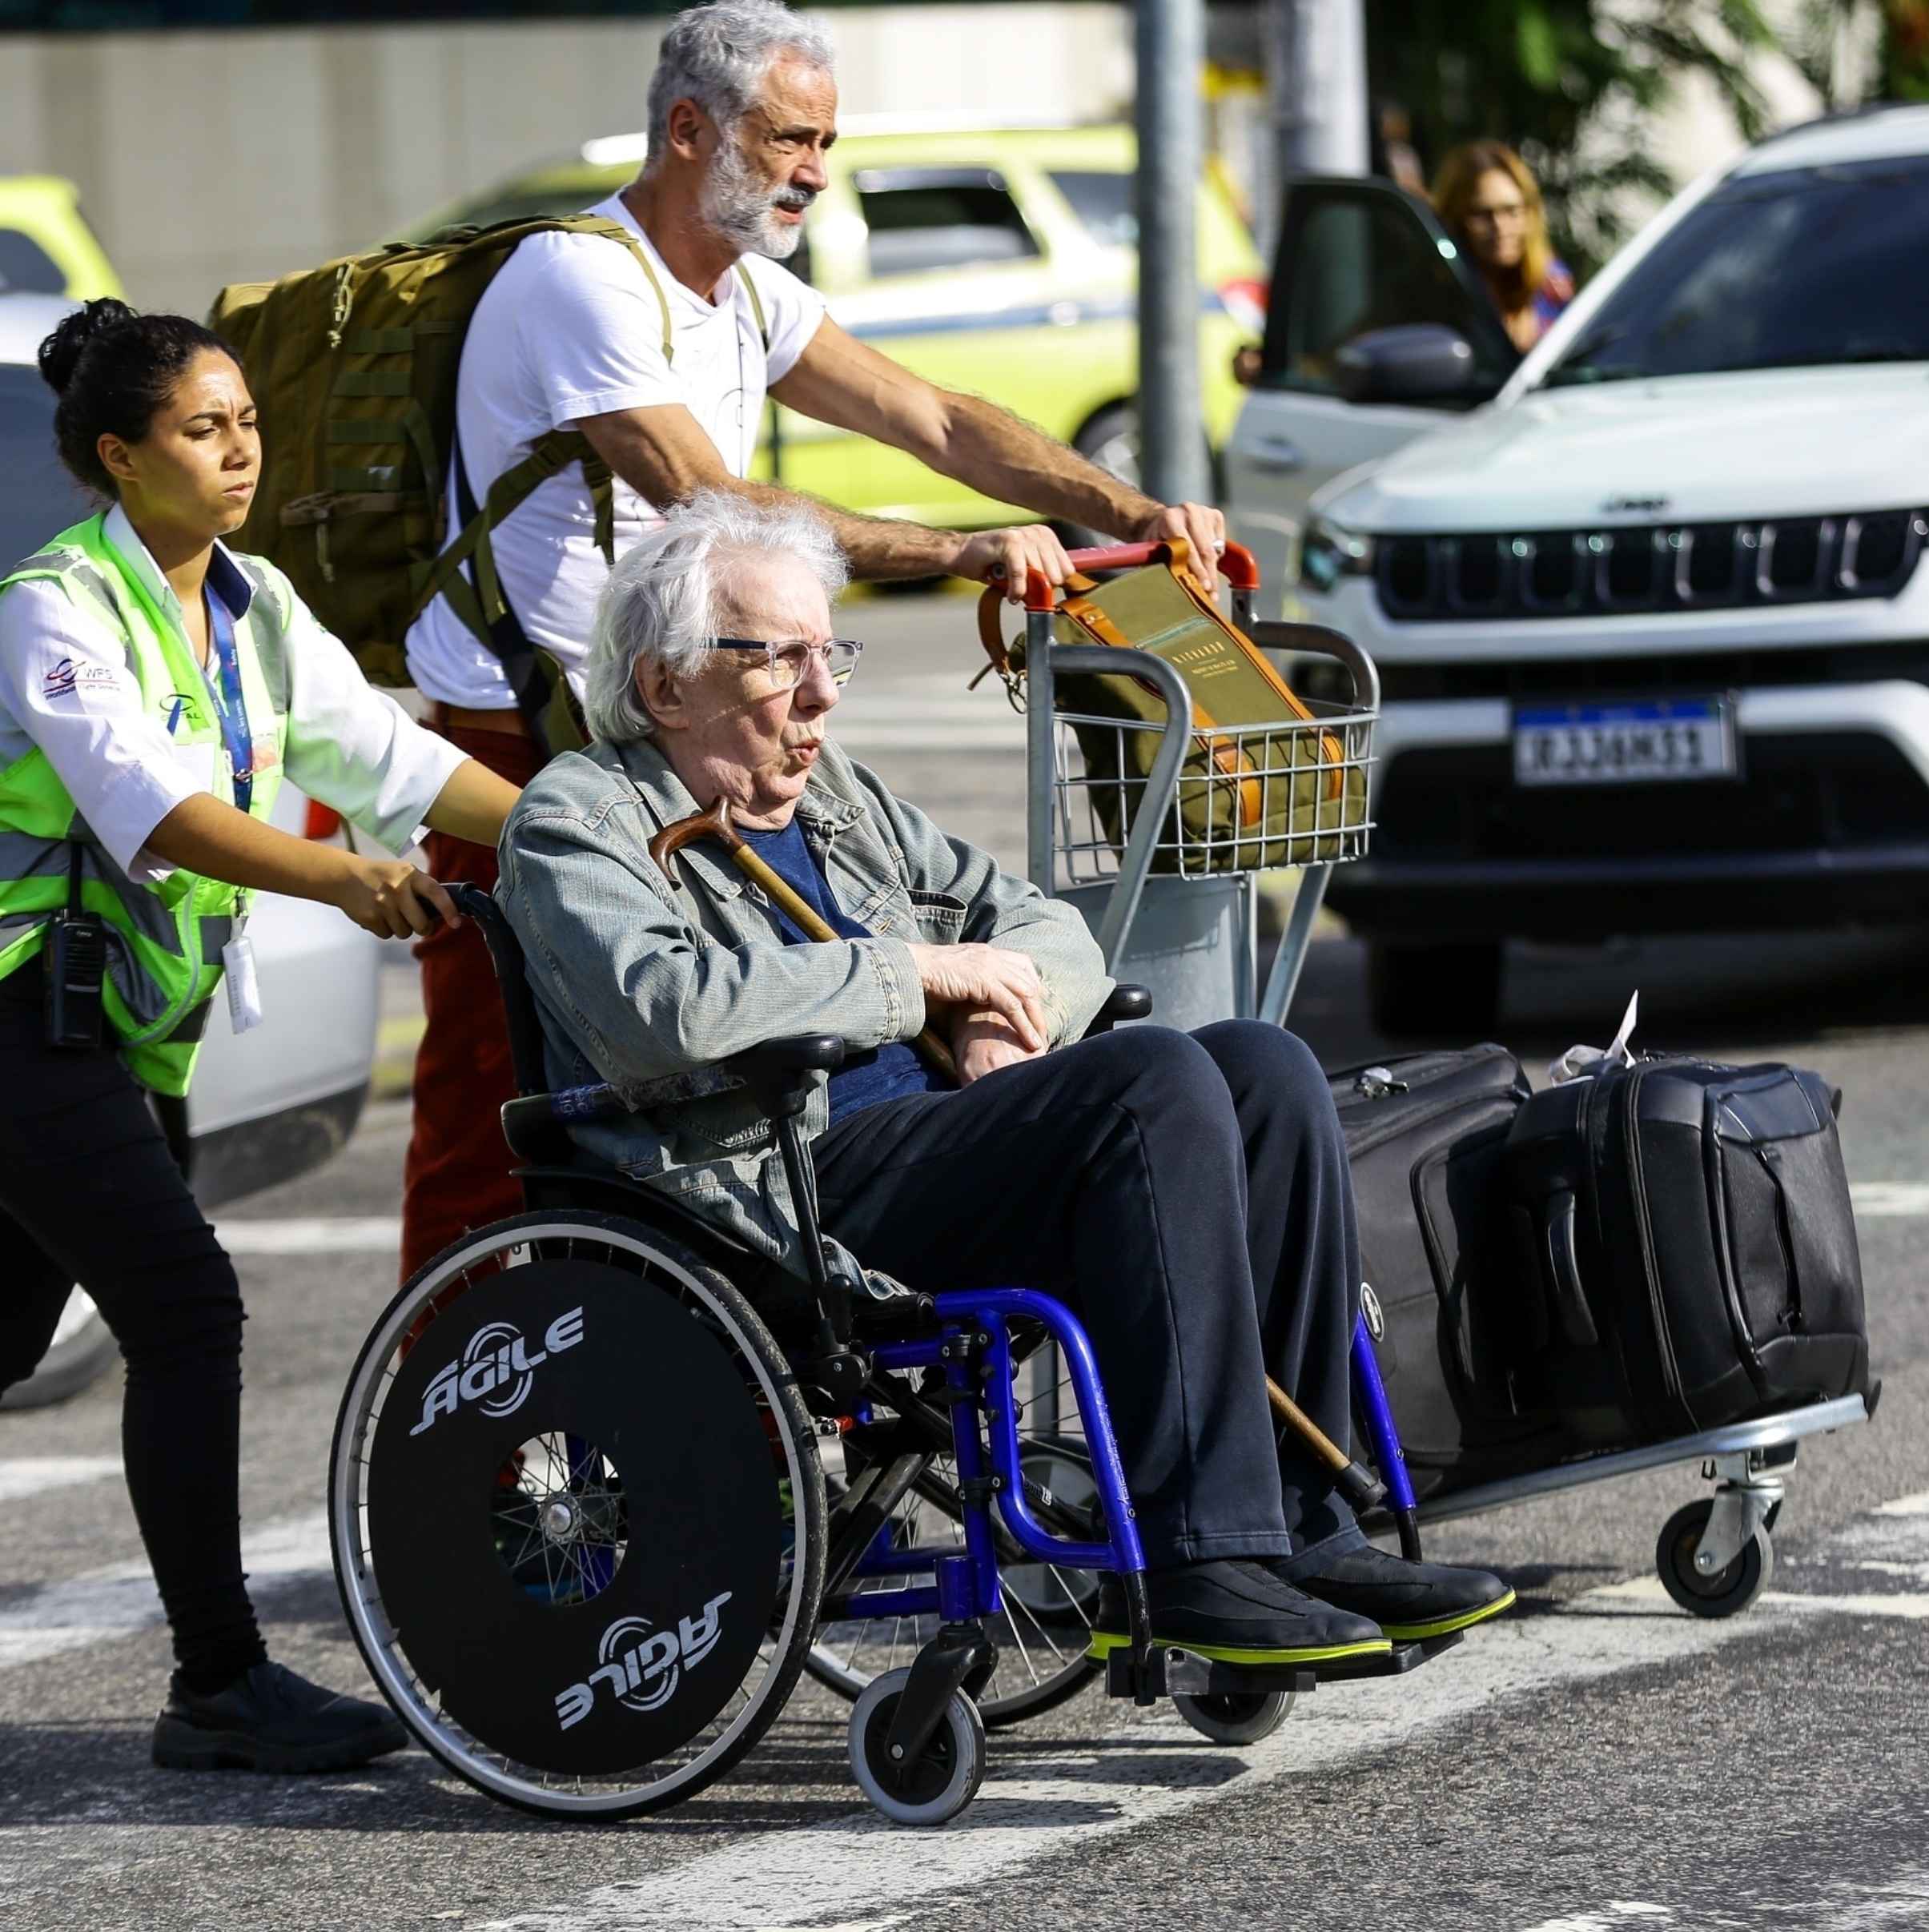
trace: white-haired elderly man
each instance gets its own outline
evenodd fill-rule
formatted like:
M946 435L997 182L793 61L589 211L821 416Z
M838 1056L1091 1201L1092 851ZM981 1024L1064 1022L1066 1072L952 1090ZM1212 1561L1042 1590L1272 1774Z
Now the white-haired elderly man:
M460 476L452 477L450 530L553 429L577 429L613 476L613 550L626 550L664 508L711 488L761 502L798 501L780 488L745 481L767 392L802 413L901 449L990 498L1127 539L1183 535L1207 555L1224 541L1223 519L1208 506L1163 506L980 398L938 389L854 339L826 315L824 299L780 264L798 248L804 212L824 188L838 102L830 42L822 26L772 0L718 0L678 13L665 37L648 96L648 155L637 181L592 211L621 226L635 247L593 235L543 233L521 243L478 303L462 350L456 406ZM542 761L519 705L546 702L549 690L528 647L540 647L576 681L607 567L589 482L573 462L541 484L494 536L494 561L509 612L486 639L472 633L445 599L431 604L406 639L412 677L460 747L520 785ZM493 1160L490 1123L514 1088L484 950L476 934L452 926L420 944L427 1014L404 1209L404 1275L464 1230L515 1210ZM825 511L850 569L860 579L1005 576L1019 587L1030 566L1061 582L1068 569L1058 539L1043 524L966 534ZM493 854L436 834L428 858L439 879L493 882Z
M600 606L586 678L592 746L554 759L524 791L503 834L499 898L526 952L556 1085L613 1082L638 1110L613 1123L573 1129L581 1149L723 1224L782 1269L806 1271L773 1137L745 1088L719 1082L713 1063L775 1037L838 1034L849 1054L806 1113L826 1229L862 1263L925 1291L1016 1283L1056 1295L1079 1311L1093 1336L1148 1556L1155 1635L1224 1654L1302 1661L1372 1653L1390 1639L1445 1633L1505 1609L1513 1593L1484 1573L1408 1564L1368 1544L1324 1470L1293 1443L1276 1444L1264 1379L1268 1369L1330 1434L1344 1438L1359 1269L1348 1169L1327 1083L1307 1048L1276 1026L1234 1021L1187 1034L1151 1026L1081 1038L1111 985L1081 919L895 797L826 737L826 722L862 647L832 635L830 601L846 574L832 532L808 511L705 493L620 560ZM724 797L751 845L841 938L811 942L714 847L685 846L673 881L649 858L649 840ZM927 1024L950 1038L962 1086L937 1076L908 1044Z

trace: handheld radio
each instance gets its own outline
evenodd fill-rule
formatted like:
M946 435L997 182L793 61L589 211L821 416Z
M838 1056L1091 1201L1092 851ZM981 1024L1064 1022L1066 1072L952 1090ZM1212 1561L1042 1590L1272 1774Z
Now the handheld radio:
M107 922L98 914L85 911L81 900L84 845L76 838L70 841L70 886L67 906L53 915L48 934L45 973L47 1037L50 1045L78 1049L98 1047L102 1043L104 1026L103 993L107 956Z

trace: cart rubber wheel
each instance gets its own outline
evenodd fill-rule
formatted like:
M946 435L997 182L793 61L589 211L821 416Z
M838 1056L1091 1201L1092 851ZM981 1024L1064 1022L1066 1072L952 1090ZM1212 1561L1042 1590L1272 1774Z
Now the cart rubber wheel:
M1708 1577L1695 1571L1694 1556L1712 1515L1713 1498L1705 1498L1684 1507L1668 1520L1657 1542L1656 1562L1660 1579L1674 1601L1694 1615L1711 1618L1728 1618L1748 1609L1766 1589L1773 1573L1772 1545L1765 1525L1758 1527L1734 1560L1718 1574Z
M858 1698L848 1723L850 1756L854 1777L865 1796L877 1809L898 1824L939 1826L962 1811L976 1793L983 1778L987 1753L985 1730L972 1699L962 1692L954 1694L917 1764L906 1770L891 1765L886 1755L886 1738L910 1671L901 1667L874 1678Z
M1256 1744L1280 1728L1292 1709L1296 1695L1290 1692L1274 1691L1202 1695L1174 1694L1174 1704L1182 1718L1199 1733L1215 1743L1236 1746Z

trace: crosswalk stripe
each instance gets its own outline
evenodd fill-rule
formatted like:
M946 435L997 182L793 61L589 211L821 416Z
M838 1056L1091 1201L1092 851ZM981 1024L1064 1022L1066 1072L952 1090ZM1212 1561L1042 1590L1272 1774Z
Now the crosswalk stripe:
M868 1813L805 1829L754 1835L676 1866L602 1886L556 1904L485 1923L481 1932L820 1932L829 1920L880 1931L902 1918L902 1902L974 1891L1055 1853L1088 1849L1095 1839L1180 1814L1224 1792L1316 1775L1401 1745L1509 1697L1697 1657L1740 1637L1759 1637L1818 1613L1929 1617L1929 1595L1765 1596L1746 1618L1706 1621L1676 1611L1656 1578L1642 1577L1583 1593L1550 1615L1502 1621L1472 1633L1464 1645L1408 1677L1326 1689L1300 1702L1284 1729L1253 1748L1215 1752L1211 1781L1181 1781L1176 1768L1205 1748L1168 1707L1107 1727L1103 1754L1042 1742L1035 1774L992 1777L968 1813L941 1833L904 1831ZM1584 1917L1564 1932L1600 1932L1654 1922L1661 1908L1627 1901L1599 1918Z
M1887 1182L1851 1183L1850 1191L1852 1206L1857 1215L1864 1218L1898 1218L1929 1215L1929 1184Z
M268 1218L261 1219L224 1219L214 1223L217 1238L230 1255L295 1255L395 1251L400 1247L401 1223L396 1216Z
M0 1458L0 1503L19 1500L56 1490L79 1486L120 1476L123 1466L119 1456L53 1456Z
M105 1567L63 1581L41 1585L31 1593L0 1608L0 1669L29 1664L159 1625L164 1620L151 1573L144 1560ZM243 1568L255 1582L328 1573L331 1558L325 1516L319 1512L271 1521L243 1540Z

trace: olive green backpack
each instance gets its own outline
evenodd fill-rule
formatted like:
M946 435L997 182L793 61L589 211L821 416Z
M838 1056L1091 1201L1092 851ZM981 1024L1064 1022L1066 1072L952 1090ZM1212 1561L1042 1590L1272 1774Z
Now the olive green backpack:
M573 737L554 697L562 688L552 661L522 642L520 665L503 647L504 605L494 565L489 534L545 479L578 462L595 504L597 540L613 561L612 475L578 431L553 430L512 469L490 483L485 499L446 549L448 493L460 359L468 322L484 290L523 238L553 230L601 235L631 250L655 290L662 318L664 355L672 354L670 312L661 283L629 230L612 219L581 215L510 220L484 229L451 229L422 244L400 243L264 283L223 288L208 319L239 358L259 409L263 440L263 476L236 545L279 564L321 621L347 644L372 683L407 685L402 640L412 622L439 592L480 639L502 657L524 710L557 746Z

